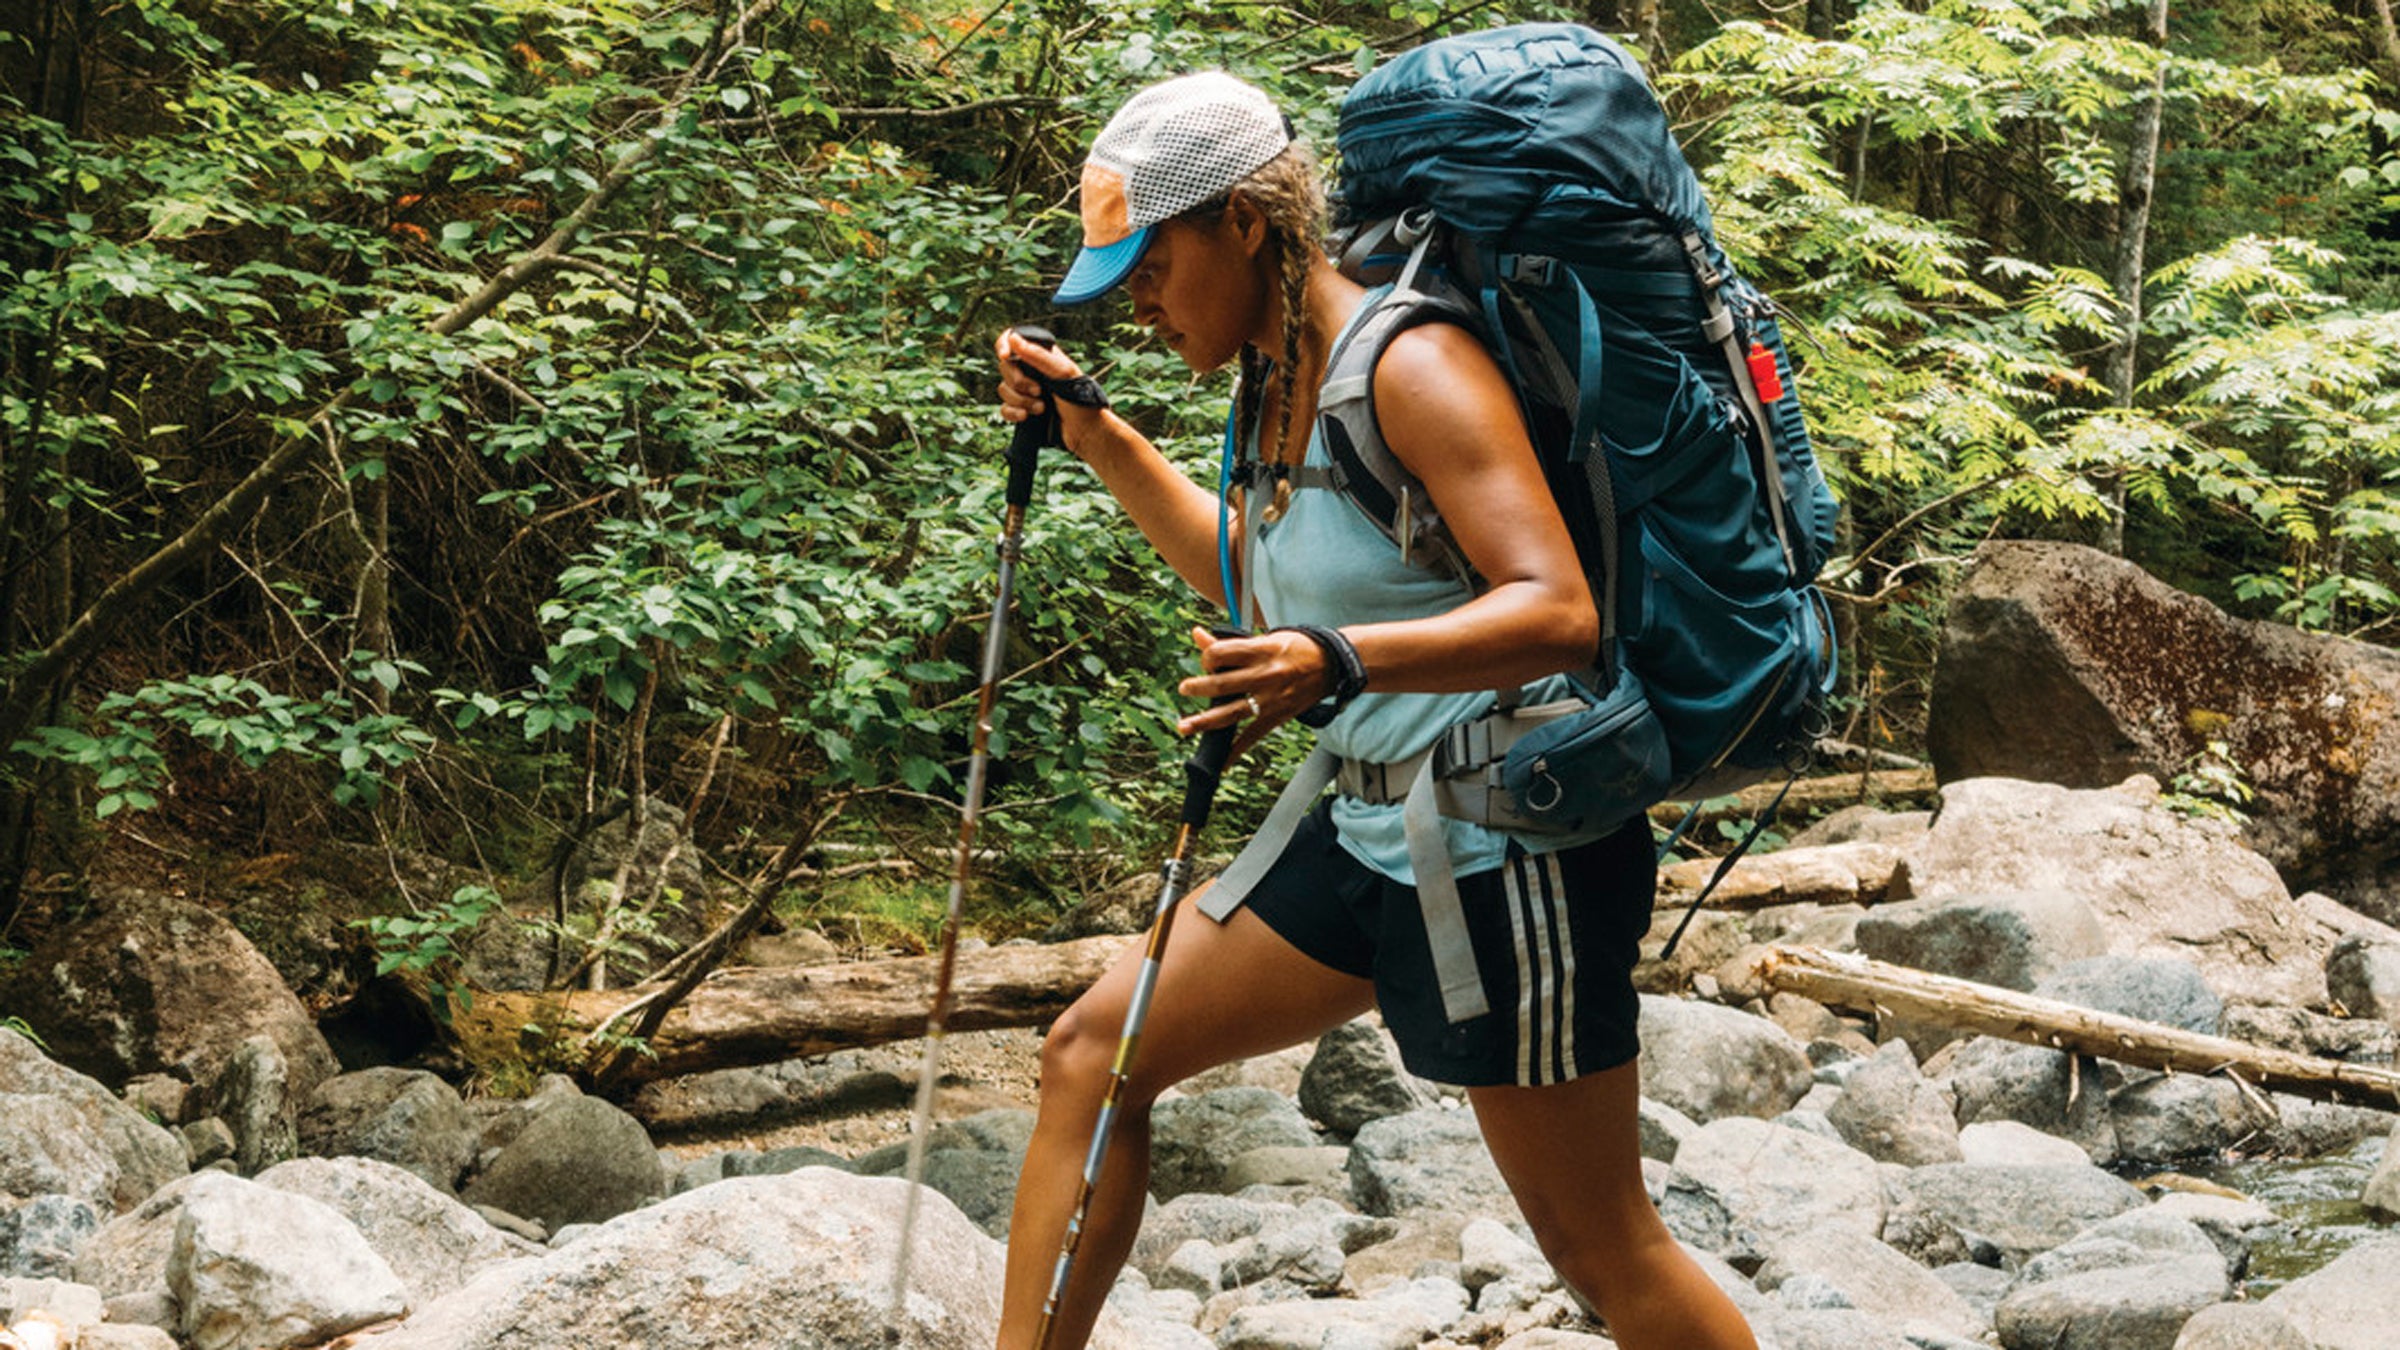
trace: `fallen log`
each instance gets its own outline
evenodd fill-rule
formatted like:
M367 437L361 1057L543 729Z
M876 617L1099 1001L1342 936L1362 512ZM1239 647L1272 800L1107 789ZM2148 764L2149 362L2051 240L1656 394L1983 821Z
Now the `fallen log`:
M1848 843L1747 854L1737 862L1708 898L1709 909L1752 910L1797 903L1874 905L1886 897L1900 863L1900 851L1887 844L1855 840ZM1661 869L1658 902L1662 910L1684 902L1699 891L1720 864L1717 858L1698 858Z
M627 1056L609 1085L611 1093L629 1093L644 1082L718 1069L753 1066L920 1037L924 1032L938 958L925 956L792 968L733 967L719 970L691 991L648 1039L648 1051ZM1103 936L1044 946L1012 945L959 953L949 1030L962 1032L1038 1025L1058 1016L1132 940L1122 936ZM653 990L645 985L612 990L532 993L477 992L452 1021L461 1054L479 1069L539 1058L546 1047L578 1042Z
M2400 1109L2400 1072L2320 1058L2096 1011L2009 990L1812 947L1777 946L1764 950L1753 968L1765 987L1799 994L1823 1004L2075 1052L2169 1073L2223 1074L2252 1094L2267 1089L2319 1100Z
M1897 806L1931 800L1938 787L1933 769L1928 767L1828 774L1794 781L1779 810L1789 818L1866 801ZM1724 805L1701 810L1695 824L1752 817L1784 789L1781 780L1772 780L1743 789L1726 800ZM1661 827L1672 828L1691 809L1689 802L1666 802L1650 808L1649 817Z

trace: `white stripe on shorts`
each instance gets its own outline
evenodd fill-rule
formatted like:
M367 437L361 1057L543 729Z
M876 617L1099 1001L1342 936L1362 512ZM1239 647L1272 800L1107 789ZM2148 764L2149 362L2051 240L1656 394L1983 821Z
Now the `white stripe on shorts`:
M1566 1080L1573 1067L1573 984L1574 962L1563 881L1555 853L1513 860L1505 870L1505 892L1509 901L1519 978L1517 1081L1524 1085L1545 1085Z

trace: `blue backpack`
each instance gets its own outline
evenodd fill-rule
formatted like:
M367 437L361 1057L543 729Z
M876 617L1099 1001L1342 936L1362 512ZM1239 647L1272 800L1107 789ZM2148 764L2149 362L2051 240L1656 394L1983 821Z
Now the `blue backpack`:
M1813 580L1831 550L1837 508L1812 455L1785 347L1769 301L1730 271L1694 177L1638 64L1612 41L1579 26L1538 23L1443 39L1377 67L1347 97L1340 116L1338 206L1344 271L1380 288L1329 357L1317 417L1332 467L1316 476L1229 455L1226 485L1246 484L1253 509L1271 480L1341 492L1411 559L1449 568L1481 588L1421 489L1383 442L1372 408L1372 373L1392 338L1416 323L1448 320L1476 331L1510 378L1600 612L1601 643L1573 698L1528 706L1504 689L1488 716L1457 726L1411 761L1363 766L1315 753L1202 905L1220 918L1258 881L1315 797L1330 785L1367 801L1400 802L1446 1015L1456 1022L1488 1012L1437 823L1451 815L1516 832L1595 836L1668 799L1702 799L1803 767L1821 735L1835 670L1830 616Z
M1637 62L1611 40L1571 24L1531 24L1453 37L1412 50L1371 72L1344 101L1340 119L1339 223L1353 235L1343 265L1366 281L1399 273L1330 362L1320 419L1339 488L1405 550L1449 558L1439 525L1374 428L1369 377L1389 340L1411 324L1441 317L1476 329L1517 387L1537 449L1584 565L1603 623L1590 713L1540 734L1568 748L1597 733L1621 745L1576 783L1536 773L1545 742L1517 745L1521 785L1569 829L1628 818L1658 801L1724 793L1802 763L1822 729L1835 667L1829 616L1813 580L1832 547L1837 506L1812 455L1789 359L1769 301L1731 271L1697 183Z

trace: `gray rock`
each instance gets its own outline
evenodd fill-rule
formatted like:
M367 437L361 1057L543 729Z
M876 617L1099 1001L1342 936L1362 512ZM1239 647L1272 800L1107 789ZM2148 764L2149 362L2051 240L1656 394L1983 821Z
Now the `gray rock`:
M1930 1268L1934 1277L1959 1296L1987 1327L1992 1322L1998 1306L2015 1284L2014 1275L1994 1267L1961 1260Z
M1487 1218L1471 1219L1459 1233L1460 1282L1471 1292L1478 1293L1497 1280L1509 1280L1534 1291L1559 1285L1558 1278L1539 1248L1503 1223Z
M238 1143L230 1126L222 1119L212 1115L177 1126L175 1132L183 1145L189 1165L195 1170L211 1167L219 1163L231 1163L238 1150Z
M1146 1212L1128 1264L1138 1270L1154 1284L1163 1284L1162 1273L1173 1253L1189 1242L1198 1241L1213 1248L1230 1244L1259 1232L1270 1220L1297 1212L1290 1206L1195 1191L1160 1204Z
M2174 1191L2157 1199L2147 1213L2189 1221L2209 1237L2237 1280L2246 1272L2251 1250L2259 1240L2288 1235L2288 1226L2274 1210L2253 1200L2196 1192Z
M1859 951L1874 959L2015 990L2028 991L2053 971L2108 951L2108 938L2091 906L2077 894L2055 890L1950 894L1934 899L1914 899L1878 906L1859 920L1856 939Z
M1153 1279L1158 1288L1187 1290L1205 1300L1224 1288L1224 1258L1220 1247L1196 1237L1181 1244L1160 1265Z
M215 1173L193 1173L159 1189L137 1207L113 1219L104 1219L99 1231L76 1250L73 1279L100 1289L110 1300L156 1295L169 1299L166 1274L185 1193L198 1177Z
M213 1082L242 1040L262 1032L274 1040L287 1065L289 1092L303 1096L339 1068L309 1013L268 960L229 922L197 904L158 895L123 893L110 897L98 915L57 929L10 975L0 975L0 1006L22 1010L57 1060L106 1083L121 1084L136 1075L166 1071L198 1085Z
M173 1336L165 1330L145 1325L121 1325L105 1323L98 1326L87 1328L78 1343L78 1350L179 1350Z
M313 1200L215 1172L195 1176L182 1205L166 1274L181 1309L181 1334L197 1350L265 1350L319 1342L402 1314L408 1308L405 1289L390 1268L344 1218Z
M71 1334L101 1321L105 1314L105 1304L98 1290L69 1281L49 1278L0 1278L0 1326L14 1322L36 1312L46 1313L56 1325Z
M2377 1020L2335 1017L2297 1007L2238 1004L2226 1008L2222 1033L2230 1038L2316 1056L2360 1063L2391 1064L2400 1054L2400 1026Z
M1839 1227L1827 1227L1807 1236L1780 1242L1755 1279L1761 1290L1780 1291L1796 1280L1813 1279L1840 1296L1840 1306L1864 1311L1886 1327L1905 1333L1929 1332L1973 1340L1988 1330L1989 1320L1933 1272L1872 1236Z
M1216 1338L1218 1350L1412 1350L1442 1333L1466 1315L1470 1303L1465 1288L1444 1279L1421 1279L1386 1287L1364 1300L1311 1300L1256 1304L1236 1310Z
M431 1072L381 1066L340 1075L319 1086L305 1104L296 1124L302 1152L317 1157L357 1156L377 1159L406 1169L440 1190L452 1193L479 1150L479 1130L456 1090Z
M1813 1069L1801 1044L1769 1020L1714 1004L1645 994L1640 1001L1640 1073L1643 1094L1704 1123L1731 1115L1770 1119L1795 1105L1813 1085Z
M1370 1121L1432 1105L1432 1094L1408 1073L1388 1032L1374 1019L1360 1018L1325 1033L1318 1040L1299 1082L1299 1108L1311 1119L1337 1134L1352 1135Z
M806 1345L831 1350L882 1350L891 1331L890 1289L905 1182L813 1169L781 1176L733 1178L624 1216L536 1262L504 1266L413 1315L400 1329L366 1339L358 1350L576 1350L590 1346L636 1345L646 1350L707 1350L736 1345ZM927 1196L920 1210L899 1343L925 1350L982 1350L998 1318L1001 1250L945 1201Z
M2274 867L2221 823L2183 816L2161 805L2156 781L2135 778L2105 790L2082 790L1997 778L1944 781L1941 809L1924 842L1909 855L1893 892L1915 898L2039 891L2077 895L2090 905L2108 939L2107 955L2174 957L2196 963L2212 989L2229 1001L2319 1006L2324 1000L2323 959L2331 938L2294 902Z
M1872 1237L1880 1233L1885 1209L1880 1165L1844 1143L1746 1117L1733 1117L1705 1124L1679 1151L1673 1170L1713 1194L1723 1206L1737 1239L1751 1233L1749 1244L1762 1252L1776 1243L1837 1227Z
M1914 1343L1860 1310L1836 1308L1780 1309L1766 1316L1760 1329L1766 1342L1785 1350L1918 1350Z
M2080 1146L2014 1120L1993 1120L1967 1125L1959 1130L1961 1161L1983 1165L2053 1165L2076 1166L2092 1161Z
M2070 1239L2095 1223L2148 1204L2141 1192L2096 1167L1981 1166L1959 1163L1916 1168L1894 1183L1893 1213L1923 1214L1947 1224L1967 1238L1971 1247L1985 1243L1996 1258L2012 1267Z
M2111 1118L2120 1161L2159 1165L2217 1155L2248 1136L2276 1124L2237 1087L2225 1079L2187 1075L2151 1078L2129 1084L2110 1095Z
M577 1096L541 1109L468 1187L461 1197L472 1205L487 1205L540 1222L553 1230L572 1222L601 1222L654 1201L665 1193L665 1169L642 1127L631 1116L599 1098Z
M848 1160L827 1150L809 1146L788 1146L769 1150L739 1151L718 1156L722 1161L721 1176L761 1176L780 1175L810 1167L832 1167L842 1170L856 1170Z
M2400 1235L2378 1237L2356 1245L2314 1273L2281 1286L2260 1302L2277 1313L2320 1350L2391 1350L2395 1334L2391 1292L2400 1286Z
M306 1159L282 1163L258 1175L257 1183L316 1201L346 1218L402 1282L412 1307L422 1307L460 1287L492 1264L540 1255L541 1247L497 1229L459 1201L398 1166L370 1158Z
M190 1084L163 1073L138 1074L125 1083L119 1093L120 1099L128 1106L155 1122L169 1126L181 1124L189 1118L187 1109L194 1092Z
M2020 1287L2001 1302L1994 1321L2003 1347L2012 1350L2172 1350L2184 1325L2198 1312L2223 1300L2228 1292L2223 1266L2212 1250L2208 1255L2170 1258L2143 1264L2104 1267Z
M110 1213L122 1212L188 1171L184 1147L174 1135L122 1104L96 1080L52 1062L24 1036L0 1027L0 1194L23 1197L58 1193L78 1198Z
M212 1082L207 1095L210 1111L227 1124L235 1142L234 1162L245 1176L297 1156L297 1106L292 1093L291 1069L276 1039L263 1033L244 1038L236 1044Z
M1347 1201L1351 1193L1347 1169L1348 1148L1323 1144L1319 1146L1274 1146L1247 1150L1225 1161L1223 1183L1229 1192L1242 1193L1254 1187L1262 1187L1281 1198L1294 1201L1316 1196Z
M2030 1286L2097 1270L2152 1265L2161 1261L2192 1257L2213 1257L2223 1266L2223 1256L2216 1243L2194 1222L2150 1208L2131 1210L2095 1224L2064 1243L2029 1260L2019 1272L2020 1283Z
M1638 1109L1638 1125L1641 1153L1643 1157L1671 1163L1682 1142L1699 1128L1699 1124L1674 1107L1645 1096L1640 1101Z
M2353 1017L2374 1019L2400 1028L2400 944L2352 936L2337 943L2326 959L2327 988L2331 998Z
M2385 1142L2379 1161L2364 1188L2361 1199L2362 1205L2371 1216L2386 1221L2400 1221L2400 1125L2396 1125L2391 1135Z
M0 1277L22 1279L72 1279L74 1252L100 1229L100 1217L96 1208L84 1198L60 1194L37 1195L18 1207L0 1213Z
M1327 1201L1317 1201L1294 1212L1289 1218L1263 1225L1259 1231L1220 1248L1222 1288L1278 1283L1316 1295L1330 1294L1339 1286L1345 1272L1346 1250L1354 1233L1370 1222Z
M2277 1312L2260 1304L2222 1303L2201 1310L2185 1323L2174 1345L2175 1350L2314 1350L2314 1344Z
M2185 959L2158 957L2109 957L2067 964L2041 980L2034 988L2035 995L2098 1011L2210 1035L2220 1033L2224 1004L2207 984L2199 968Z
M1358 1133L1350 1153L1349 1170L1360 1208L1370 1215L1392 1216L1423 1210L1465 1215L1514 1212L1514 1200L1484 1147L1471 1112L1427 1108L1371 1122Z
M1191 1191L1223 1191L1225 1162L1238 1154L1261 1147L1314 1147L1321 1141L1291 1099L1262 1088L1236 1087L1163 1100L1153 1108L1151 1122L1151 1191L1162 1201Z
M1892 1040L1850 1073L1838 1097L1826 1111L1826 1118L1845 1141L1876 1160L1911 1166L1963 1160L1958 1129L1950 1092L1924 1077L1907 1043Z
M1961 1129L1987 1121L2013 1121L2078 1145L2093 1163L2114 1162L2118 1151L2108 1093L2122 1072L2102 1061L2038 1046L2022 1045L1994 1038L1979 1037L1955 1045L1943 1058L1938 1077L1949 1085Z

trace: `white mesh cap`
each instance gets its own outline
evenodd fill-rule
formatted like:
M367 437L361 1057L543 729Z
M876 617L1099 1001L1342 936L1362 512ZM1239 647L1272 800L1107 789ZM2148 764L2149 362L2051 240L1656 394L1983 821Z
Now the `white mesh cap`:
M1151 227L1222 195L1281 153L1293 140L1289 121L1262 91L1228 74L1209 72L1173 78L1143 90L1121 108L1097 136L1083 168L1080 197L1084 244L1055 298L1061 304L1081 303L1107 292L1129 273L1147 246Z

